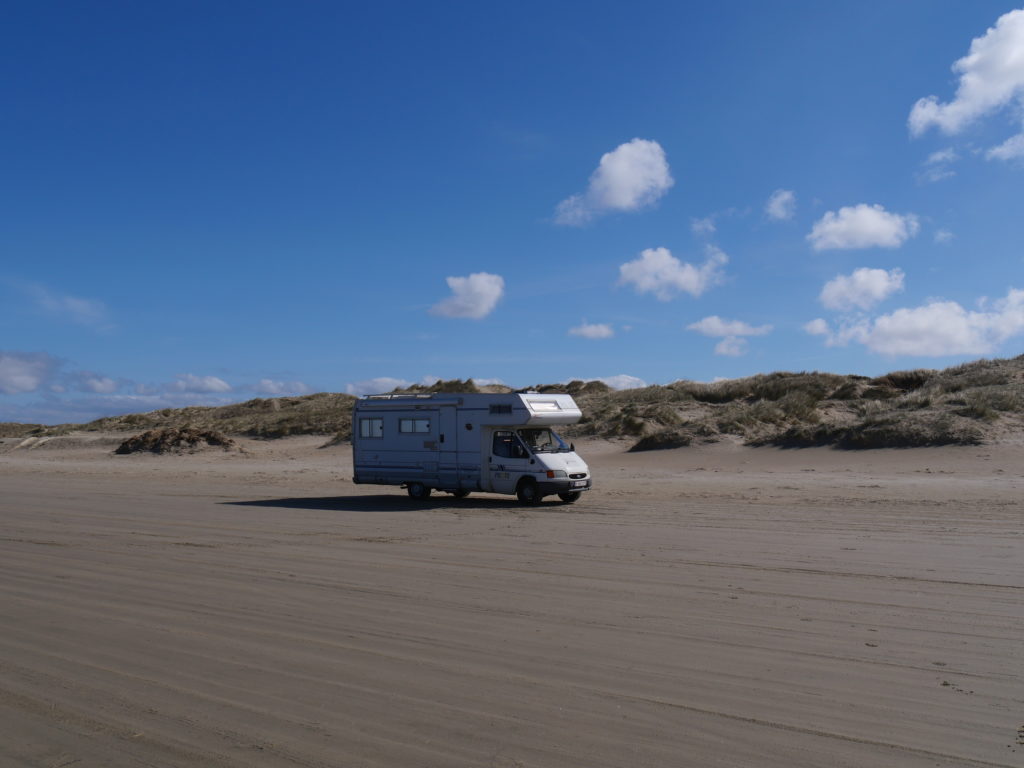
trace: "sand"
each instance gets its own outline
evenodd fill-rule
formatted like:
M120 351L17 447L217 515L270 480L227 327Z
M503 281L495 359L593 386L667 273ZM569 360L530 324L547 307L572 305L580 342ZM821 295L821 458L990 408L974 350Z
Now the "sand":
M581 443L595 476L595 489L574 505L519 506L512 498L481 494L413 502L398 488L354 486L348 448L319 449L321 437L243 443L248 453L113 456L115 437L71 437L17 449L18 440L0 440L0 766L576 766L580 768L660 766L1016 766L1024 765L1024 536L1024 447L1002 446L849 453L822 449L795 451L718 446L628 455L622 443Z

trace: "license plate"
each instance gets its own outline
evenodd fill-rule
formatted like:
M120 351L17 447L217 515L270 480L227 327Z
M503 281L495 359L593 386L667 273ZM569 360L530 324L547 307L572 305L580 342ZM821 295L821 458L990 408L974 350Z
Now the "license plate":
M585 480L579 480L577 481L573 481L571 485L573 487L585 487L587 481Z

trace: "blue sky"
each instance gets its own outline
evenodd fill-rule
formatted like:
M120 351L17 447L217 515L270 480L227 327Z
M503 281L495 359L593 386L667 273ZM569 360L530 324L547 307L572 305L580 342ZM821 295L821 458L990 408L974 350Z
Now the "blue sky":
M1021 353L1024 336L1024 11L1004 2L903 2L561 3L31 3L7 8L0 42L0 420L61 422L123 412L305 392L387 390L396 383L472 377L516 386L602 377L617 386L742 376L778 369L868 374Z

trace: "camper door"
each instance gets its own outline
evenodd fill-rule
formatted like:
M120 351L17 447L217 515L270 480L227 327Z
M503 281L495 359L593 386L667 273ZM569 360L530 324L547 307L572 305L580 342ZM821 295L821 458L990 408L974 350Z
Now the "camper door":
M492 436L488 465L491 490L498 493L515 493L518 480L525 473L530 472L530 453L513 430L494 429Z
M438 438L439 482L444 489L454 489L459 487L458 456L458 432L456 424L456 410L454 406L444 405L439 410Z

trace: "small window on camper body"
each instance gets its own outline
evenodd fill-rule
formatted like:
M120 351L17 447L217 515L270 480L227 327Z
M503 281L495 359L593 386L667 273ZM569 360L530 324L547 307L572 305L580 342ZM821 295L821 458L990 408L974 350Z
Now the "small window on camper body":
M512 414L512 404L491 404L489 407L489 414Z
M359 434L361 438L383 438L383 418L362 418L360 421L360 430Z
M429 419L399 419L399 433L430 433L430 423Z

